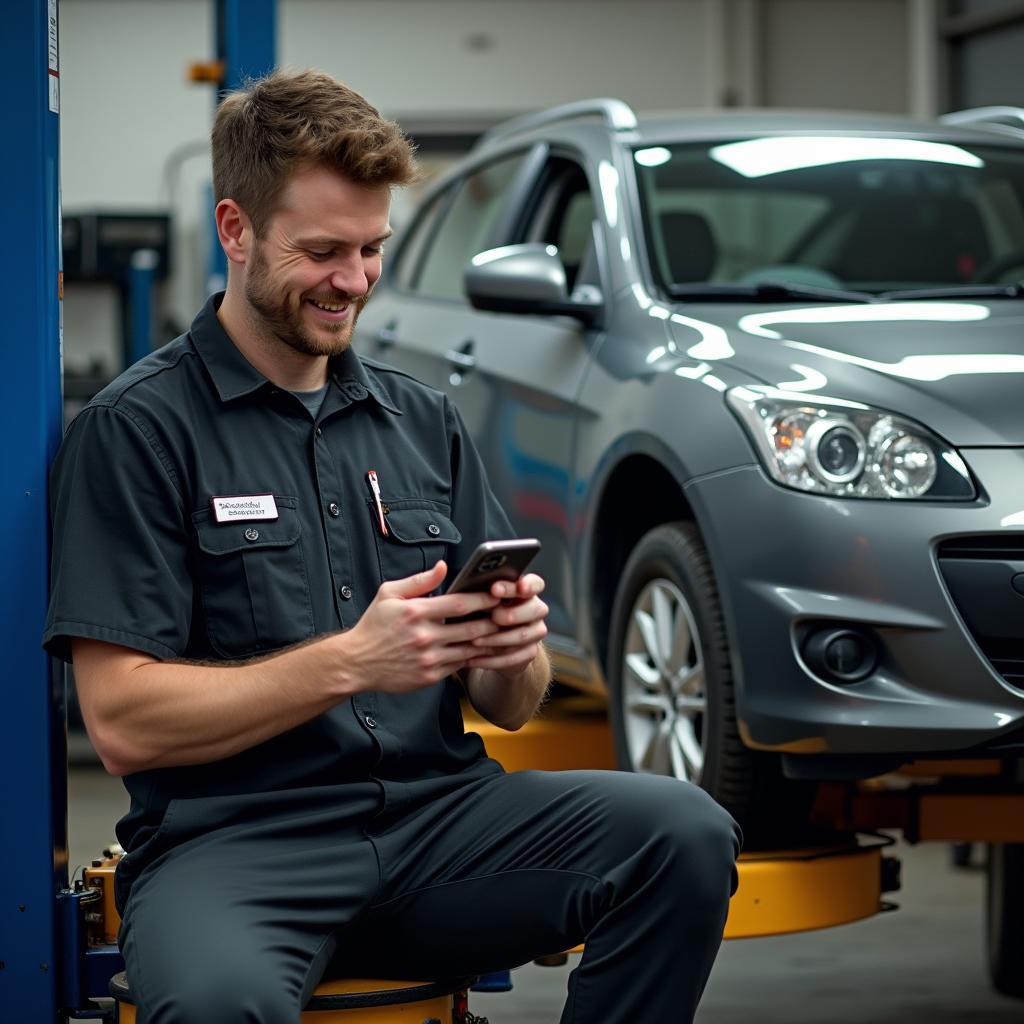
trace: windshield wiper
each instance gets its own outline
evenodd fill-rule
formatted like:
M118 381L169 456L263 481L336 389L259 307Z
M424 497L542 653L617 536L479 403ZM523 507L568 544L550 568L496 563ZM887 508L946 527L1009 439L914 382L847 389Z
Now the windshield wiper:
M732 301L766 301L770 302L790 300L824 302L875 302L878 297L871 293L780 282L764 282L754 285L703 282L690 284L673 284L669 286L669 293L673 298L693 300Z
M952 286L890 291L881 293L880 298L887 300L919 299L968 298L1004 298L1015 299L1024 298L1024 280L1005 285L989 284L968 284L960 286Z

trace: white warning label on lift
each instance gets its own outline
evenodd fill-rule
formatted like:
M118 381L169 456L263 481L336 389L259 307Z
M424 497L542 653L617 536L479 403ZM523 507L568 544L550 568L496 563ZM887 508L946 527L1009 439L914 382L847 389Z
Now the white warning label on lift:
M48 67L47 71L49 100L49 110L54 113L59 113L59 61L58 38L57 0L48 0Z

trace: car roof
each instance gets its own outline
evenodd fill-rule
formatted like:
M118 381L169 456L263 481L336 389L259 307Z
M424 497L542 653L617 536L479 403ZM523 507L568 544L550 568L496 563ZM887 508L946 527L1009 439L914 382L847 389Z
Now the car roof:
M1024 131L999 124L956 125L876 112L777 109L770 110L739 109L727 111L668 112L639 117L636 134L641 143L654 139L697 140L739 134L757 134L837 132L891 133L903 135L929 136L973 144L1006 143L1024 145Z
M772 109L694 110L648 113L636 118L635 127L614 129L606 126L595 110L588 116L578 116L538 123L543 114L498 125L482 138L473 152L479 154L516 143L559 140L576 144L585 149L606 147L610 137L623 145L638 146L675 142L695 142L784 133L851 133L889 134L941 140L968 145L1024 146L1024 130L997 123L953 124L875 112Z

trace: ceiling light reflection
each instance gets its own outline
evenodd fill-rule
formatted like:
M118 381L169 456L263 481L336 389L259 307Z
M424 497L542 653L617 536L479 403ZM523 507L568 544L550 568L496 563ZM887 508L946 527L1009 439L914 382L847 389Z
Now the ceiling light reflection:
M634 155L635 161L639 164L646 167L654 167L659 166L667 162L671 159L671 151L664 147L659 146L636 150Z
M781 382L777 385L779 389L794 392L806 392L819 390L827 386L828 378L818 370L798 364L791 364L791 369L800 375L800 379L795 381Z
M923 382L936 382L952 376L974 376L992 374L1024 373L1024 355L992 353L969 353L922 355L909 356L892 363L873 360L800 342L785 340L784 344L790 347L809 352L837 361L859 366L895 377Z
M670 316L671 322L693 329L701 335L701 340L686 350L688 355L692 358L706 360L726 359L736 354L728 339L727 332L719 326L711 323L676 313Z
M619 206L618 197L619 174L611 163L607 161L600 161L598 169L598 179L604 206L605 217L609 227L613 228L617 227Z
M973 154L955 145L914 139L877 137L795 136L752 139L713 147L709 152L711 158L748 178L756 178L776 173L853 161L888 159L921 161L977 168L984 166L984 162Z
M802 323L848 323L914 321L935 322L965 322L982 320L989 317L991 311L986 306L975 303L958 302L887 302L867 305L862 304L773 310L745 316L739 320L739 327L748 333L776 340L783 338L782 332L768 328L768 325Z

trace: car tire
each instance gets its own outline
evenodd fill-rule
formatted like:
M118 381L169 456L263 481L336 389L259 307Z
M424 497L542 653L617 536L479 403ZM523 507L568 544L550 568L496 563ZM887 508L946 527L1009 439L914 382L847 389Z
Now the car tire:
M621 769L672 775L699 784L734 816L746 834L747 845L769 845L794 836L804 826L814 786L783 779L777 757L747 749L740 737L736 715L734 685L725 624L712 569L697 528L690 522L674 522L653 529L638 542L624 568L613 605L609 653L609 712L618 764Z
M1024 999L1024 844L989 844L986 892L986 929L988 970L993 987L1003 995Z

